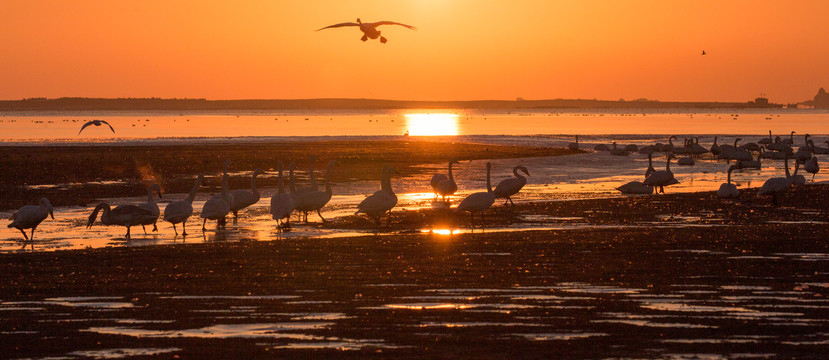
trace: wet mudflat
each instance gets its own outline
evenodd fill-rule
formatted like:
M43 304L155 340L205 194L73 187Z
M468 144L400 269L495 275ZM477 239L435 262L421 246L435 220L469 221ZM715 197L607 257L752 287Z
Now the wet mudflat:
M325 239L284 238L273 240L5 254L0 255L0 329L3 339L0 351L9 358L99 358L151 356L193 358L267 356L289 357L498 358L512 357L539 358L822 358L829 340L829 245L827 224L738 222L722 226L663 228L626 227L557 231L475 232L448 236L436 234L401 234Z

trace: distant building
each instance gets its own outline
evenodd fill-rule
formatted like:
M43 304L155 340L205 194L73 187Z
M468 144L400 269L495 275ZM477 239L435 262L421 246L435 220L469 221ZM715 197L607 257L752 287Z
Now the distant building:
M829 108L829 93L828 95L824 88L820 88L817 94L813 99L813 106L816 108Z
M759 97L754 100L754 104L757 106L768 106L769 104L769 100L766 98L763 97Z

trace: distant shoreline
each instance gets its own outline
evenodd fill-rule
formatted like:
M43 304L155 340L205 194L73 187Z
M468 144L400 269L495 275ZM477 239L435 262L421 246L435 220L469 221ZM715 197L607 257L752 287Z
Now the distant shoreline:
M408 109L470 109L503 110L562 109L677 109L681 108L696 109L778 109L785 107L781 104L756 104L752 101L746 102L669 102L641 99L630 101L620 100L616 101L588 99L512 100L435 101L422 101L330 98L316 99L269 99L235 100L179 99L144 98L89 98L67 97L65 98L34 98L18 100L0 100L0 112L39 111L195 111L230 111L253 110L257 111L280 110L379 110Z

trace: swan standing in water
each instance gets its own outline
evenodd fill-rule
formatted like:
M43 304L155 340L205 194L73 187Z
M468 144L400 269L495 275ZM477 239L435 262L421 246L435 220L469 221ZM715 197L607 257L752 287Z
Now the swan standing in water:
M365 199L358 205L358 209L354 214L364 213L370 217L374 217L378 227L380 224L380 217L391 210L396 205L398 200L391 186L390 179L391 173L396 172L388 165L384 165L381 172L381 189ZM391 222L391 216L389 215L388 221Z
M777 177L766 180L757 193L759 195L771 195L775 206L778 205L779 198L784 192L788 191L792 184L791 176L789 172L788 165L789 155L784 160L785 177Z
M644 184L656 187L659 187L659 192L664 193L664 186L666 186L678 183L670 169L670 160L675 157L669 153L666 158L666 170L659 170L654 172L649 176L645 179Z
M731 176L733 170L737 169L737 165L731 165L727 171L727 182L722 184L718 190L717 193L720 198L735 198L739 196L739 191L735 185L731 183Z
M158 216L153 214L150 210L145 209L139 206L126 204L117 206L112 210L110 205L102 202L97 205L88 219L87 228L91 228L96 220L99 211L103 210L101 217L101 223L105 225L117 225L124 226L128 229L125 235L126 240L131 238L130 231L132 226L136 226L152 222L153 219L157 219Z
M308 212L315 210L324 223L326 221L320 211L330 200L332 196L332 192L330 180L333 166L337 164L335 160L330 160L326 171L325 180L325 191L313 191L297 194L294 200L294 209L304 213L304 219L306 224L308 221Z
M478 212L481 213L482 223L484 222L484 216L483 211L484 211L491 207L495 200L495 195L491 187L491 180L490 176L491 170L491 163L488 161L486 165L487 169L487 192L479 192L471 194L462 200L455 210L455 213L465 211L470 213L472 223L474 226L474 213Z
M569 150L578 151L579 149L579 136L577 135L575 135L575 143L570 143L568 144L568 148Z
M511 205L515 205L510 198L519 192L527 182L526 178L518 173L519 169L528 176L530 175L526 167L522 166L516 166L513 170L514 177L503 180L499 183L493 191L496 199L499 198L506 199L504 206L508 201Z
M204 219L202 228L203 232L206 231L206 220L217 220L217 227L224 228L226 225L226 215L230 213L233 200L228 190L229 175L225 173L222 176L222 191L220 195L212 197L204 203L200 217Z
M819 166L817 158L813 156L812 158L805 162L804 169L807 173L809 173L813 175L811 181L815 181L814 180L815 175L819 172Z
M458 188L454 178L452 165L460 163L455 159L451 159L448 164L448 177L442 174L434 174L430 182L430 183L436 196L435 201L438 195L443 198L443 202L447 202L447 197L453 195L457 192Z
M271 197L270 208L270 212L274 220L277 220L278 227L284 227L289 226L290 216L294 209L294 201L292 195L285 192L283 177L283 165L282 161L278 161L278 190L276 194ZM291 186L293 186L293 172L295 165L292 161L289 165L291 174L290 178Z
M319 31L325 29L352 26L358 26L360 31L364 34L361 40L365 42L369 39L376 39L379 37L381 43L385 44L387 41L386 37L381 36L381 32L377 28L378 26L385 25L397 25L405 27L412 30L417 30L417 28L413 26L391 21L381 21L370 23L364 23L358 18L356 23L350 22L336 24L324 27L315 31Z
M34 231L39 224L49 216L51 216L54 221L53 209L48 199L44 197L45 198L41 198L38 205L24 205L8 218L13 221L6 227L11 228L16 228L21 231L25 240L32 241L32 248L33 250ZM24 229L31 229L31 236L27 237Z
M204 176L199 174L193 187L188 195L185 199L171 202L167 204L164 211L163 220L169 222L173 225L175 234L178 235L176 224L181 222L183 230L182 235L186 236L187 234L185 225L188 218L192 215L193 211L192 204L198 191L204 180Z
M799 162L795 162L795 169L792 175L791 174L791 179L792 185L798 186L805 185L806 181L805 177L803 175L799 174L798 175L799 166L800 168L800 164Z
M155 217L153 220L141 225L146 235L145 225L153 225L152 232L157 232L157 221L160 214L160 210L154 199L153 194L153 189L157 192L159 199L162 198L161 192L161 188L159 184L153 184L148 188L147 198L147 202L139 204L137 205L142 208L151 212Z
M260 194L256 187L256 182L257 176L265 172L261 169L257 168L253 173L251 181L251 190L241 189L231 190L231 196L233 200L231 207L231 211L234 217L233 221L236 225L238 217L238 211L257 203L260 199Z

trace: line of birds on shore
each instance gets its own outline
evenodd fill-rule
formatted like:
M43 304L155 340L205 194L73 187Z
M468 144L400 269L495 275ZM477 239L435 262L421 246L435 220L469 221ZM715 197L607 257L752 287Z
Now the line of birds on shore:
M716 136L709 150L699 144L699 138L685 139L684 146L678 147L673 144L674 136L669 137L667 145L659 143L641 147L630 145L620 148L613 141L612 148L604 144L594 146L595 151L609 151L611 155L626 156L633 152L648 155L649 164L643 181L631 181L617 188L622 194L652 194L655 190L664 193L664 187L679 183L670 168L671 160L677 158L674 154L687 155L677 160L678 165L694 166L696 158L709 153L717 160L728 160L727 181L721 185L717 192L720 198L735 198L739 196L739 191L735 184L731 184L731 175L734 170L743 169L761 170L761 159L783 160L785 176L767 179L758 191L758 195L771 195L776 206L780 196L793 185L799 186L806 184L806 178L797 172L802 164L805 172L812 174L812 181L820 169L816 154L829 154L829 148L816 147L809 134L804 134L804 144L794 151L794 130L790 133L788 139L782 139L778 136L773 138L770 130L769 136L754 142L738 145L742 138L735 138L733 145L719 145ZM663 152L666 156L666 170L654 170L652 157L654 152ZM578 135L575 142L568 145L571 150L579 150ZM795 159L795 168L793 173L789 172L789 159ZM729 164L731 160L736 161L734 165Z
M154 192L162 199L160 184L153 184L148 188L147 201L139 204L122 204L113 208L105 202L99 203L88 218L86 227L91 228L100 215L100 222L105 225L123 226L127 228L125 238L131 239L131 227L140 225L146 234L146 226L153 225L152 231L158 231L157 222L159 218L172 224L176 235L179 235L176 224L181 224L183 237L187 235L186 222L193 214L193 202L204 181L204 175L198 175L190 193L183 199L168 203L162 214L154 196ZM316 212L322 221L326 222L320 211L332 198L331 176L333 167L338 163L334 160L329 161L324 180L324 190L320 190L314 174L313 164L317 157L311 156L309 160L309 186L297 187L294 178L295 162L288 163L288 183L289 193L285 191L282 160L277 163L278 178L277 193L270 198L270 213L280 229L289 228L291 215L295 213L307 223L309 212ZM261 196L256 186L256 176L266 173L261 169L254 169L250 189L229 189L229 176L228 171L231 161L225 160L221 180L221 192L210 197L203 206L199 217L203 220L202 231L206 231L206 221L217 221L217 228L225 228L228 214L232 213L234 224L238 218L238 212L258 202ZM512 202L511 198L521 190L528 180L519 171L529 176L529 172L525 166L516 166L513 170L514 177L503 180L493 189L491 185L491 163L487 162L487 191L474 193L464 198L454 210L455 213L468 212L474 224L474 215L491 207L498 198L505 199L505 205ZM380 227L380 218L390 212L397 204L398 199L391 186L391 175L397 172L390 166L383 165L380 178L381 188L358 204L355 215L363 213L372 218ZM35 228L50 215L54 221L53 207L47 198L42 198L38 205L24 205L8 219L13 220L7 227L19 229L25 240L33 242ZM453 158L448 165L448 175L435 173L430 182L437 203L439 196L444 204L448 206L450 197L458 191L453 172L452 164L460 164ZM27 229L31 229L30 235L25 234Z

